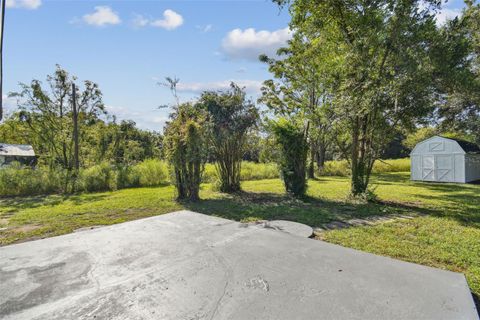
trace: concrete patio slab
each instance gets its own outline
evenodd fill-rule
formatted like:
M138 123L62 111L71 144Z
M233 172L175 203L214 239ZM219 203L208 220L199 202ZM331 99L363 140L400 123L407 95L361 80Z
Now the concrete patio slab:
M313 235L313 228L307 225L291 221L281 220L273 220L269 221L265 220L255 221L257 222L248 223L252 226L263 228L271 229L283 232L302 237L308 238Z
M403 262L285 233L270 229L253 227L224 219L184 211L92 230L0 248L0 319L207 319L290 319L478 319L472 298L463 275Z

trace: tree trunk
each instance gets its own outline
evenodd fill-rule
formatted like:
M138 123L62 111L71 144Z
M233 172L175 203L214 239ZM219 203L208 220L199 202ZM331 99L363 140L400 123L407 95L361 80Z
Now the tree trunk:
M308 171L307 176L308 174L308 179L314 179L315 177L315 165L314 167L315 160L315 147L316 147L314 143L312 142L310 145L310 159Z
M317 163L317 169L319 173L321 173L324 167L325 161L326 152L326 148L324 143L319 143L319 147L317 151L317 155L316 159Z
M365 191L363 186L361 164L361 160L359 155L360 151L360 120L357 116L354 121L352 133L352 139L351 162L351 193L353 196L357 196L361 194Z
M74 82L72 85L72 98L73 120L73 129L74 151L74 167L77 175L80 167L79 156L79 141L78 120L78 112L76 102L76 88Z
M3 45L4 31L5 9L7 0L1 0L1 12L0 37L0 122L3 118Z

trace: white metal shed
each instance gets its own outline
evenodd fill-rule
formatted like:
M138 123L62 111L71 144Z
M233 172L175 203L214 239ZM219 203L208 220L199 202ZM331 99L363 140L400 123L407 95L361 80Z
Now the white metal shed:
M411 179L419 181L448 182L465 183L480 180L480 148L478 145L465 141L438 136L434 136L417 144L411 153Z

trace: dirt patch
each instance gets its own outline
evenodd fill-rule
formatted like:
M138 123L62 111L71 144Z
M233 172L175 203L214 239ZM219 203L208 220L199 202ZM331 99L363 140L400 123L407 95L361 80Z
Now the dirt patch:
M28 225L24 225L17 227L8 228L8 231L18 233L27 233L38 229L42 227L41 226L32 224L26 224Z

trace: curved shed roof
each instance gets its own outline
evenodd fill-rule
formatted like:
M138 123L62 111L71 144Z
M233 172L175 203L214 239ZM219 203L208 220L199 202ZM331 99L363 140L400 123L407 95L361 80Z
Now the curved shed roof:
M474 143L469 142L464 140L458 139L449 138L436 135L432 137L422 141L418 143L412 151L411 155L417 154L434 153L455 153L476 154L480 154L480 147Z
M16 156L31 157L35 157L35 153L33 147L30 145L10 144L0 143L0 156Z
M463 150L467 153L480 153L480 148L477 144L467 141L459 139L449 138L445 138L448 139L453 140L457 142ZM441 137L444 138L446 137Z

